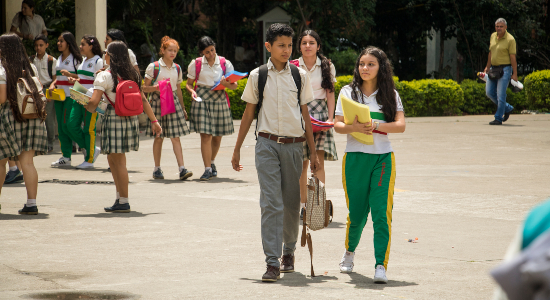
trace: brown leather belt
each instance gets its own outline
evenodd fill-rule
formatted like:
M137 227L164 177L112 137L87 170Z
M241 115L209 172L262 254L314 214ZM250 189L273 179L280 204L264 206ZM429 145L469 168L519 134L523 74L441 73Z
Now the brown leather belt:
M289 138L285 137L281 137L274 135L262 132L261 131L258 135L265 138L275 141L278 143L284 144L289 143L301 143L307 140L303 137Z

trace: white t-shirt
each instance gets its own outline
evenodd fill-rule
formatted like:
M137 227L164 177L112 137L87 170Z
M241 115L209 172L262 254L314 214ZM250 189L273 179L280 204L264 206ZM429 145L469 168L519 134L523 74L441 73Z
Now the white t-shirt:
M106 70L97 74L95 80L94 79L93 89L96 90L100 90L107 94L108 98L104 96L104 100L108 103L110 103L108 99L114 103L115 103L116 99L116 92L112 92L114 84L111 73Z
M213 87L216 82L220 81L223 75L223 71L220 64L220 59L218 55L216 55L215 62L213 66L211 67L204 56L202 58L201 69L197 83L199 86ZM195 59L188 65L188 71L187 78L194 80L196 76L196 72ZM226 59L225 66L226 64L226 73L234 71L234 67L230 61Z
M351 134L347 134L347 143L345 152L359 152L371 154L383 154L393 152L388 135L373 133L373 138L374 142L373 145L368 145L361 143L354 138ZM360 103L368 105L371 113L382 113L381 107L376 100L377 89L373 94L369 96L364 95L358 99ZM352 89L348 84L341 89L338 99L335 112L335 116L344 116L341 101L341 96L343 95L352 100ZM395 91L396 95L397 111L403 111L403 106L401 100L397 91ZM386 121L374 118L373 119L381 123L386 123Z
M42 84L48 86L54 80L49 76L48 69L48 54L44 54L43 58L39 59L37 55L35 57L32 63L34 64L38 71L39 78ZM56 71L57 59L53 58L52 68L51 70L52 76L56 74Z
M12 21L11 25L19 29L19 31L24 35L32 34L33 38L40 34L47 29L42 17L36 14L35 13L33 17L29 16L25 16L25 20L20 21L18 12L14 17Z
M322 88L322 79L321 59L317 56L316 62L312 69L308 70L306 66L302 57L299 57L299 63L300 67L306 71L309 74L311 83L313 90L315 100L316 99L326 99L327 96L326 89ZM337 82L336 77L336 71L334 66L331 62L330 66L330 70L332 77L332 81L333 83Z
M175 91L179 88L182 81L182 72L181 67L179 74L175 63L173 63L169 69L161 57L159 63L160 68L157 79L157 82L170 78L170 83L173 91ZM153 82L154 78L154 63L148 64L145 74L145 78L151 79ZM150 84L155 85L155 81Z
M96 72L103 68L103 61L99 55L96 55L91 58L85 58L82 64L78 67L77 72L81 84L87 89L92 88L94 83Z
M56 70L56 74L57 78L56 85L64 90L66 97L70 97L70 93L69 89L75 84L70 84L66 76L62 75L61 70L66 70L73 74L76 74L76 70L79 68L80 64L75 58L73 61L73 55L71 54L64 60L62 60L62 55L60 55L57 61Z

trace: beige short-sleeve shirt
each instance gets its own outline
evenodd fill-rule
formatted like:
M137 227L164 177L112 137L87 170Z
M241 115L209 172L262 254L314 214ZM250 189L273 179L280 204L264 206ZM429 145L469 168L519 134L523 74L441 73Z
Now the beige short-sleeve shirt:
M43 32L43 31L47 30L46 26L42 17L36 14L33 16L25 16L25 20L20 21L18 12L13 19L11 25L14 27L18 28L20 32L24 35L30 34L35 37Z
M220 81L223 75L223 71L220 64L220 59L217 54L214 65L210 66L203 55L202 60L201 69L197 83L198 85L203 86L210 87L214 86L216 82ZM192 60L188 67L188 71L187 78L194 80L196 76L196 71L195 60ZM230 61L226 59L226 73L234 71L234 67Z
M93 88L95 90L100 90L107 94L109 100L115 103L116 99L116 92L112 92L112 91L114 84L111 73L106 70L97 74L94 81ZM109 103L108 99L104 95L103 99L108 103Z
M182 71L178 72L176 64L172 62L172 64L169 68L161 57L159 60L160 69L158 74L157 81L161 81L169 78L172 89L172 91L176 91L179 87L182 81ZM145 74L145 78L151 79L153 81L154 79L154 63L148 64ZM153 82L151 83L153 85L157 82Z
M54 80L49 76L48 71L48 54L44 54L43 58L39 59L36 55L32 63L34 64L38 71L39 78L42 84L47 86ZM52 76L56 74L56 71L57 59L53 57L53 62L51 70Z
M263 103L257 120L258 126L258 131L279 136L290 137L300 137L304 135L303 127L301 109L298 103L297 95L298 89L295 83L288 62L282 71L277 71L270 59L267 64L268 70L268 74L264 92ZM258 80L259 74L259 68L255 68L250 74L244 91L242 95L242 100L252 104L257 104L259 100ZM299 68L301 79L301 94L300 105L305 105L314 100L313 91L309 76L303 69Z
M317 56L316 62L312 69L308 70L302 57L299 57L299 66L303 69L309 74L311 83L313 89L314 99L326 99L327 96L326 89L322 88L321 83L322 85L322 78L321 59ZM334 66L331 62L330 67L331 75L333 83L337 82L336 77L336 71Z

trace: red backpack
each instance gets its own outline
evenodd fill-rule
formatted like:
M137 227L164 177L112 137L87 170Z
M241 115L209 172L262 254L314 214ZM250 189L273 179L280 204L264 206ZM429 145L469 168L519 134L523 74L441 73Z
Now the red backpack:
M115 109L116 115L126 117L140 115L143 111L143 104L142 100L141 91L137 83L131 80L120 80L116 88L116 102L114 103L111 101L106 92L105 95L108 100ZM119 80L121 79L119 76Z

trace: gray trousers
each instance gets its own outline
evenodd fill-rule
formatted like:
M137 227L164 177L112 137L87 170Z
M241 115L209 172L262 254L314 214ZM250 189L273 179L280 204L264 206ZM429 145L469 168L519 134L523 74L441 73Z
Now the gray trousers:
M260 198L261 216L261 233L263 248L267 264L273 266L280 267L279 258L284 254L293 254L296 247L299 231L300 190L299 181L302 172L303 152L302 143L277 144L277 142L259 136L255 148L255 161L261 192Z
M55 107L55 103L53 100L46 103L46 112L47 116L45 122L47 132L47 136L48 148L53 146L55 140L56 118ZM49 84L45 85L44 84L43 91L45 95L46 91L46 90L49 86Z

